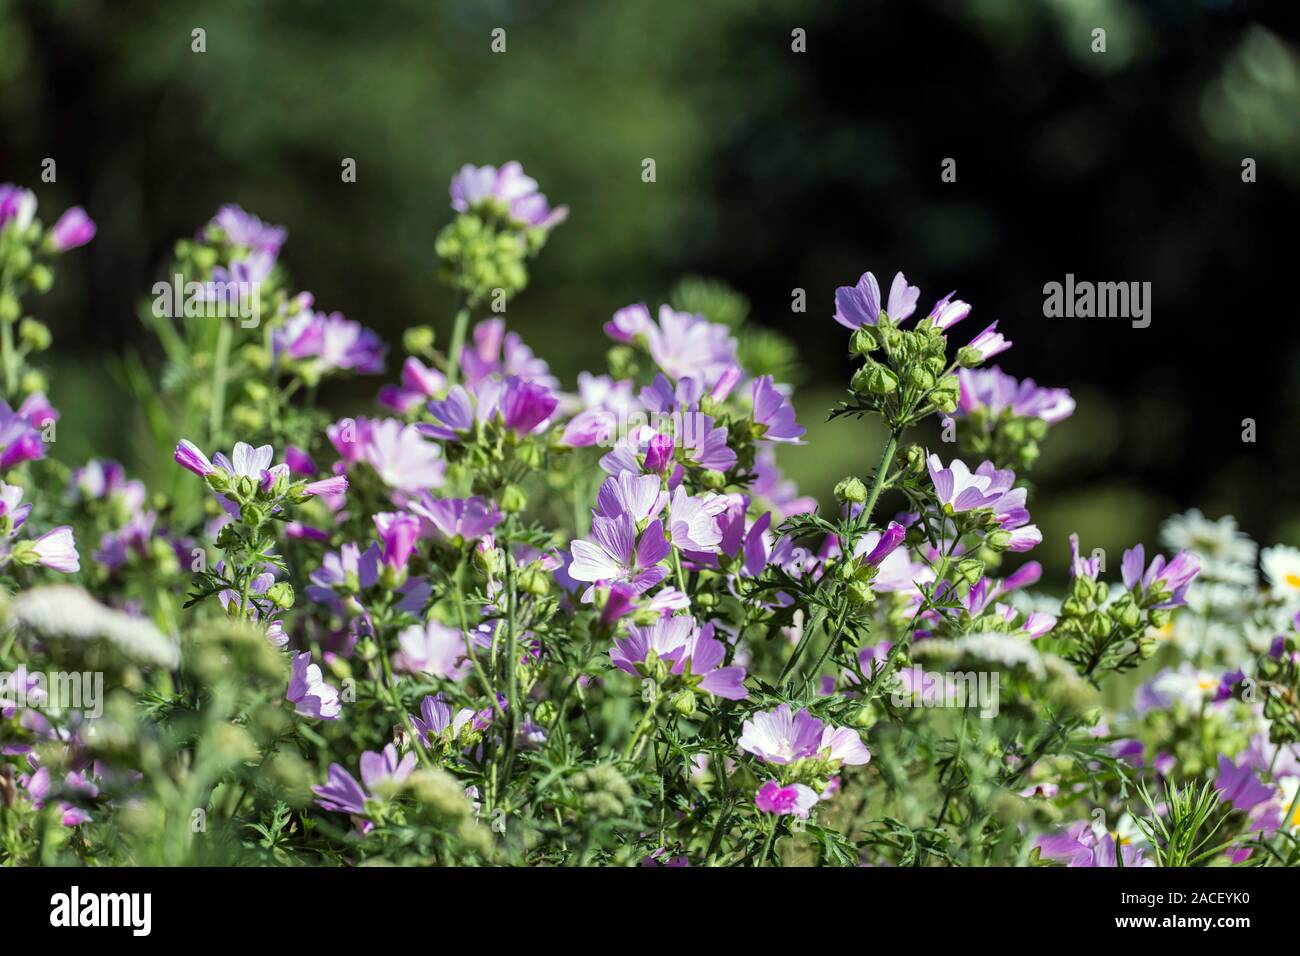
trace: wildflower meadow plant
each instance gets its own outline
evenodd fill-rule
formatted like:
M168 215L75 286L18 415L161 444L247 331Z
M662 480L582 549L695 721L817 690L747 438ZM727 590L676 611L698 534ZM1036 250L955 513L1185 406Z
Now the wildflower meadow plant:
M48 454L58 416L36 361L53 337L28 311L51 286L56 262L96 237L94 222L78 207L44 225L32 191L0 185L0 861L21 864L188 864L833 865L1244 866L1300 864L1300 551L1258 548L1227 519L1192 512L1167 523L1158 549L1136 541L1109 570L1082 528L1066 541L1044 539L1027 473L1076 404L1067 390L1011 377L1016 321L983 322L956 292L929 299L899 271L883 283L870 271L834 291L834 314L856 369L830 417L849 435L855 418L878 419L885 435L823 511L779 472L776 451L797 456L808 435L788 379L790 343L745 324L743 301L719 284L684 282L667 301L610 308L608 364L566 384L504 318L566 214L517 163L462 167L450 181L448 222L437 235L438 276L458 297L446 344L431 326L407 328L399 348L290 283L289 231L230 204L178 245L165 282L140 307L161 359L123 362L123 377L143 413L162 478L148 487L105 458L72 470ZM102 674L105 699L91 710L56 696L43 674ZM370 377L371 406L326 410L322 384ZM1061 596L1038 591L1042 548L1069 559L1070 583Z

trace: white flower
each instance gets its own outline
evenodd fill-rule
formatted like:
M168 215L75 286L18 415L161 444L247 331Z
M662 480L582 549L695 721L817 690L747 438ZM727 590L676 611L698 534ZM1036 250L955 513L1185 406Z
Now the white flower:
M1202 563L1218 561L1238 565L1254 565L1258 546L1250 537L1238 530L1236 519L1229 514L1215 521L1208 519L1196 508L1183 514L1170 517L1161 527L1162 544L1173 550L1190 550L1202 559Z
M54 585L24 591L15 599L11 608L12 621L45 637L81 640L104 639L133 659L173 669L179 662L178 646L164 635L146 618L134 616L102 605L81 588L70 585Z
M1286 601L1300 600L1300 549L1284 545L1279 545L1264 549L1261 555L1261 567L1267 580L1274 591Z

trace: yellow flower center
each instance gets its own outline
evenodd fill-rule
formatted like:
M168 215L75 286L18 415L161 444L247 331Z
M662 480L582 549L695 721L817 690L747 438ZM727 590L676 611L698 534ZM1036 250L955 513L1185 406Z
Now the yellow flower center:
M1293 588L1300 589L1300 573L1293 572L1286 575L1284 579L1286 584Z

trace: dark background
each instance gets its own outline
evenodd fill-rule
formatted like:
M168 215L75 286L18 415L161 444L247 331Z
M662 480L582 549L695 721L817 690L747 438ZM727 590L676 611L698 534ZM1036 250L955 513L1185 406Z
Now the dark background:
M1236 516L1261 542L1299 543L1300 335L1294 301L1300 180L1300 57L1295 3L1164 0L709 2L432 2L0 0L0 177L37 189L45 219L78 202L101 224L96 242L64 262L58 287L34 311L55 330L51 398L63 410L57 454L70 462L111 453L150 473L131 405L112 378L117 357L133 347L154 354L134 307L164 273L175 238L191 234L228 200L290 229L282 257L296 284L397 344L406 325L450 326L451 299L434 282L433 238L449 217L447 181L460 164L518 160L572 216L554 235L508 319L566 381L603 361L602 321L629 301L658 302L683 273L720 277L749 296L754 320L794 338L802 361L797 403L811 441L782 458L789 472L824 501L837 478L874 467L880 443L870 424L821 423L849 372L842 330L830 320L834 289L872 268L884 283L900 267L922 289L921 310L952 288L976 308L954 337L961 343L994 318L1016 346L998 359L1008 373L1072 389L1081 407L1049 440L1030 507L1049 539L1038 558L1060 569L1066 532L1080 530L1088 548L1151 540L1162 517L1191 506ZM1044 319L1042 286L1069 273L1082 280L1152 282L1152 326L1136 330L1124 319ZM347 412L378 388L372 379L325 395ZM40 161L57 159L58 183L40 184ZM808 290L807 314L790 312L793 288ZM1241 182L1242 158L1258 161L1258 183ZM357 160L358 182L340 182L342 158ZM1107 53L1090 51L1093 28L1107 29ZM507 30L507 53L490 52L490 32ZM957 182L940 182L943 158L957 160ZM807 30L807 53L791 52L792 29ZM657 183L640 181L643 158L656 159ZM206 29L207 53L190 52L194 28ZM1258 442L1242 443L1242 419L1257 421Z

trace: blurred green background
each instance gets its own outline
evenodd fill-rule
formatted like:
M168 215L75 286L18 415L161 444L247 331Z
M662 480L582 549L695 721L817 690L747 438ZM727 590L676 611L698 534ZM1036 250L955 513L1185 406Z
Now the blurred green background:
M1001 367L1075 392L1080 411L1048 440L1030 507L1049 542L1034 556L1059 575L1072 529L1089 549L1151 540L1162 517L1191 506L1235 515L1261 541L1300 543L1300 339L1292 305L1300 167L1300 63L1295 2L1076 0L871 2L395 0L365 3L319 0L0 0L0 178L36 188L46 215L78 202L101 224L97 241L65 262L57 288L35 311L55 329L51 398L63 411L56 454L72 463L98 453L138 463L143 429L110 371L125 348L152 349L134 307L165 270L173 244L231 201L290 229L282 259L298 286L398 343L402 327L426 322L448 333L452 299L434 283L433 238L449 216L447 182L460 164L520 160L554 202L571 206L507 319L571 386L577 370L601 366L608 343L599 326L620 305L660 301L683 273L720 277L750 298L752 320L790 336L800 348L797 402L810 442L782 456L788 472L824 502L838 477L874 467L881 437L868 423L822 422L849 374L842 330L830 320L835 286L901 269L922 289L922 308L951 289L975 305L969 335L994 319L1015 343ZM1070 274L1094 281L1152 281L1152 327L1134 330L1124 319L1044 319L1042 286ZM374 395L379 379L325 392L341 412ZM57 183L38 182L43 158L57 159ZM791 313L792 289L807 289L807 314ZM1258 162L1258 183L1241 182L1242 158ZM341 182L342 159L356 159L357 183ZM957 160L957 182L940 182L943 159ZM1257 422L1257 443L1241 442L1243 418ZM657 182L641 182L643 159L656 160ZM1092 52L1093 29L1106 29L1107 52ZM494 29L506 30L506 53L490 51ZM206 31L206 53L191 52L193 29ZM793 30L806 31L806 53L791 50Z

